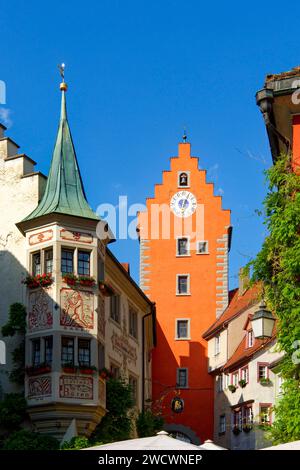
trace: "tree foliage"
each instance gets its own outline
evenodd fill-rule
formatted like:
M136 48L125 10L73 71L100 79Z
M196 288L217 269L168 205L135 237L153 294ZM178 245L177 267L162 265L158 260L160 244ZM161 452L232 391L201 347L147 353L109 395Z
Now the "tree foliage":
M265 214L265 223L268 230L268 234L259 253L252 263L253 273L253 281L262 281L265 289L265 295L269 308L277 316L277 331L278 345L285 354L281 366L281 375L285 381L282 396L275 408L275 421L271 429L270 436L275 443L300 439L300 415L299 360L295 360L297 353L295 349L300 339L300 219L300 176L291 169L291 155L281 155L273 167L266 172L269 185L269 189L264 202Z
M23 421L26 415L27 404L25 399L22 394L15 393L11 393L5 395L4 399L0 403L0 426L6 431L12 431L17 429Z
M140 413L136 420L136 426L139 438L145 437L149 437L154 435L163 428L164 421L162 417L155 415L149 410Z
M90 447L90 442L88 438L83 436L75 436L68 442L63 443L61 447L61 450L78 450Z
M7 323L2 327L2 335L5 337L10 336L14 336L15 334L19 334L24 335L26 332L26 310L24 305L20 303L14 303L10 305L9 315L9 319Z
M90 439L93 444L94 445L100 442L105 443L121 440L129 439L132 428L132 419L130 415L130 411L134 405L131 386L126 382L124 380L111 378L112 379L107 380L106 390L107 402L106 406L108 411L94 431Z
M38 450L59 450L59 441L53 437L46 435L26 430L23 429L15 432L10 435L4 442L3 446L3 450L31 450L29 451Z

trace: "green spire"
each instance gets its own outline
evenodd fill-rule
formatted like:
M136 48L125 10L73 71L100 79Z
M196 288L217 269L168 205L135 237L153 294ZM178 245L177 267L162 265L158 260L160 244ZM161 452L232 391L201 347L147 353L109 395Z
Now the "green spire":
M62 92L61 103L61 113L59 126L50 169L44 195L35 210L28 216L23 221L29 220L52 213L57 213L98 220L99 218L90 207L87 201L79 168L69 126L67 118L66 103L65 95L67 88L67 84L63 81L60 86Z

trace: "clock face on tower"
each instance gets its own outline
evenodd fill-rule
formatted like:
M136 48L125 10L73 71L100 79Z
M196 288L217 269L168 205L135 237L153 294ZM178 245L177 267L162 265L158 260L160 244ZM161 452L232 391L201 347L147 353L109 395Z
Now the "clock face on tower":
M197 201L195 196L191 192L187 191L180 191L175 193L171 199L170 203L170 207L172 211L176 216L181 217L187 217L192 215L195 211L197 207Z

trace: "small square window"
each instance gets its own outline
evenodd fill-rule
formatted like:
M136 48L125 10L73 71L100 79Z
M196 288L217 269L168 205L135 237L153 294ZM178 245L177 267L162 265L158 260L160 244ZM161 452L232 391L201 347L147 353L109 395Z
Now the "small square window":
M190 172L184 171L182 171L178 173L178 187L189 187L190 185Z
M188 369L186 368L178 368L177 371L177 387L180 388L187 388L188 386Z
M208 253L208 242L206 241L198 241L197 244L197 254L204 254Z
M176 339L190 339L190 320L188 319L180 319L176 320Z
M190 254L189 251L189 239L187 238L178 238L177 241L177 256L187 256Z
M258 381L260 381L262 379L267 379L268 377L268 368L267 364L258 364Z
M178 275L177 278L177 294L182 295L190 294L189 293L189 275Z

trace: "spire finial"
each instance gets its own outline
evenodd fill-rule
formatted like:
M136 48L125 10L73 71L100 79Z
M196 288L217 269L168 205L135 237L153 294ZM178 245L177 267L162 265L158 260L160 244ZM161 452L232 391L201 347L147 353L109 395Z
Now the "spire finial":
M184 143L188 142L187 141L187 137L186 130L184 127L183 138L182 136L183 142Z
M66 90L67 92L67 84L65 82L65 64L63 63L60 65L58 65L59 71L62 78L62 82L60 84L60 90L65 92Z

